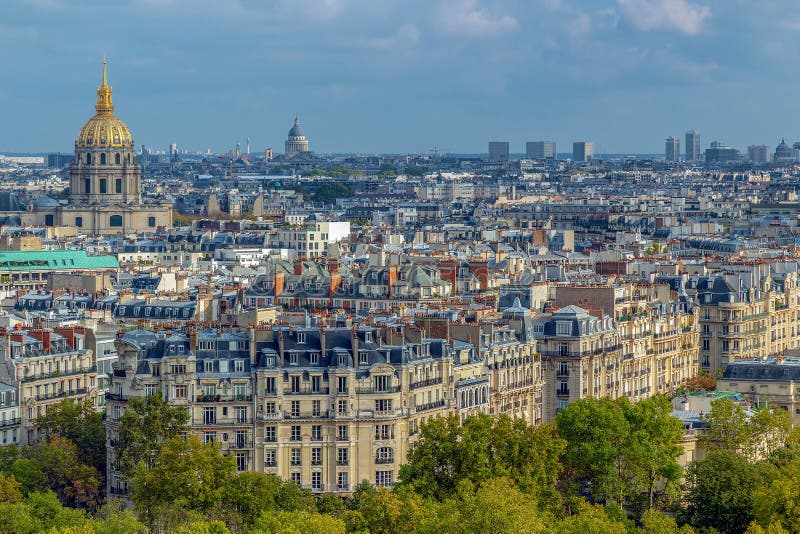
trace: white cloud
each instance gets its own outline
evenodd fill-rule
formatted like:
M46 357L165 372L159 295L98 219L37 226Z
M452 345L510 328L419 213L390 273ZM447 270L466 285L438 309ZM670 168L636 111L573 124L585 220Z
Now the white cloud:
M518 22L512 15L492 13L485 8L479 7L476 0L458 0L447 2L440 7L436 18L437 30L446 35L465 37L485 37L515 31L519 26Z
M675 30L688 35L694 35L702 31L704 23L711 14L711 10L708 6L692 3L688 0L617 0L622 12L625 17L633 26L642 31L661 30Z
M421 34L418 28L412 24L407 24L402 26L392 35L386 37L371 39L366 41L366 45L371 48L387 50L392 49L398 49L416 46L419 42Z

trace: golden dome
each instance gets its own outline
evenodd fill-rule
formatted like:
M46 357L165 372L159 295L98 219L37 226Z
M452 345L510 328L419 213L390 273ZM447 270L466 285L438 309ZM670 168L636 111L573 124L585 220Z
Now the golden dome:
M96 114L80 129L76 143L77 147L133 147L133 141L130 131L123 121L113 114L114 108L112 101L112 88L107 84L106 61L104 58L102 83L97 92Z

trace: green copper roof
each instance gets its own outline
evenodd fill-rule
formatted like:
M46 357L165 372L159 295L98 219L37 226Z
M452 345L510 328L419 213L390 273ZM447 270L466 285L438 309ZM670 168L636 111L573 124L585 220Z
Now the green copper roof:
M45 270L70 270L93 269L117 269L119 265L116 256L89 256L84 250L43 250L41 251L0 251L0 272L34 271Z

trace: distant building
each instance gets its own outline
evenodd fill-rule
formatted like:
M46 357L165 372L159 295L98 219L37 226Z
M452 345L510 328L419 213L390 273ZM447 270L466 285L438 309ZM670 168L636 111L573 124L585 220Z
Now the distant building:
M299 124L299 119L295 116L294 124L289 133L285 145L285 154L288 156L292 156L296 154L309 151L309 143Z
M491 141L489 144L489 157L488 155L489 162L496 163L504 163L509 161L509 142L505 141Z
M52 153L54 154L48 154L47 161L47 167L51 169L61 169L67 167L72 161L74 155L71 154Z
M770 162L770 153L769 146L765 145L749 145L748 148L748 161L757 164L762 164Z
M791 147L786 143L784 139L781 139L781 141L775 150L773 162L778 163L793 163L798 161L797 152Z
M582 162L591 160L593 156L593 142L584 141L580 142L573 142L573 160L577 162Z
M695 161L699 159L701 154L700 141L700 133L695 130L688 130L685 135L685 147L686 153L685 157L686 161Z
M735 161L741 157L739 151L733 148L729 147L718 141L713 141L710 148L705 150L705 161L709 163L725 163Z
M680 160L680 140L676 137L671 136L666 138L665 143L665 160L668 162L676 162Z
M530 142L526 143L526 157L532 159L557 159L556 143L552 141L537 141L535 142Z

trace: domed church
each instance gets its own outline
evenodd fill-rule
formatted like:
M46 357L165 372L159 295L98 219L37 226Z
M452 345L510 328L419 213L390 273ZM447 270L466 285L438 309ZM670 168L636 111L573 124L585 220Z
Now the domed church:
M35 207L36 223L48 226L78 226L80 233L97 234L109 234L154 231L159 227L172 226L172 204L168 202L151 203L143 204L141 198L141 169L136 161L132 135L125 123L115 115L112 97L112 89L107 80L107 65L104 59L101 85L97 89L96 113L81 129L75 142L74 156L69 169L69 199L67 205Z

